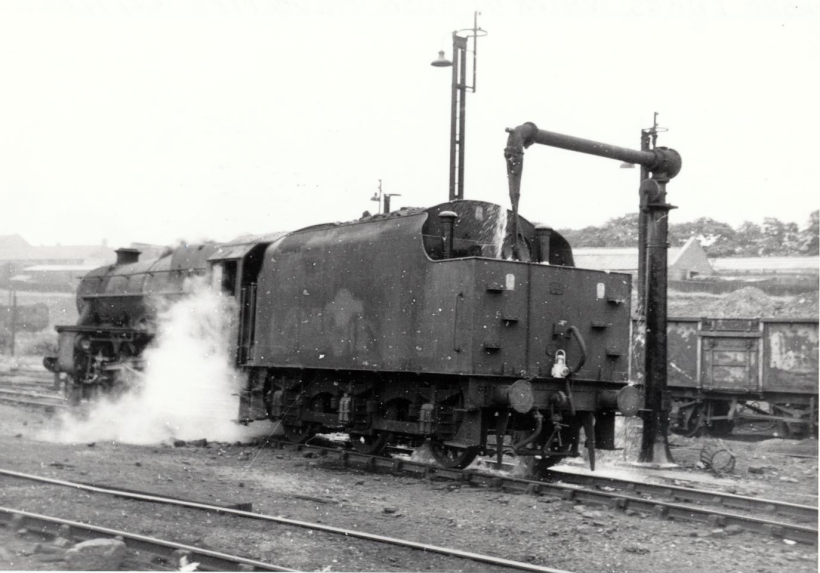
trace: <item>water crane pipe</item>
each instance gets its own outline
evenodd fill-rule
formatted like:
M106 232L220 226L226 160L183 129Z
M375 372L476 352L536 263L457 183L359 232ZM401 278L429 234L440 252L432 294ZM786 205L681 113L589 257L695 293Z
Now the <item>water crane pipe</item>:
M674 150L662 147L649 148L642 143L642 150L634 150L538 129L534 123L525 123L515 128L505 130L509 133L505 155L513 217L513 258L519 259L518 210L524 150L534 143L618 160L639 165L653 176L642 181L639 191L641 212L645 217L648 233L646 245L646 323L645 384L646 406L650 410L644 418L644 427L640 458L641 462L663 462L672 460L668 444L668 428L669 406L666 396L667 378L667 295L668 211L674 207L666 203L666 183L681 171L682 157Z

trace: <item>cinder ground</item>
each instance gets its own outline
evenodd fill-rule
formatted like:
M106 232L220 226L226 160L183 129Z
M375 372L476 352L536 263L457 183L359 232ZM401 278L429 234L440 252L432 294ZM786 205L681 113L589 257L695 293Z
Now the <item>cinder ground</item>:
M37 435L56 421L40 413L0 405L0 467L68 480L95 482L218 503L251 502L256 511L516 559L564 570L591 573L665 570L679 572L816 572L817 548L746 533L734 535L685 522L661 521L643 513L629 516L601 507L585 506L548 497L517 495L448 483L346 470L312 454L295 454L253 446L210 444L206 447L137 446L109 443L56 444L43 441ZM1 478L0 505L198 544L303 570L358 571L494 570L486 566L417 552L381 547L337 536L311 534L305 530L141 504ZM739 460L734 473L718 478L696 466L703 441L675 437L672 452L681 467L667 472L677 483L817 505L817 458L817 444L816 440L725 441ZM0 570L62 570L64 563L39 554L30 555L34 541L17 539L0 528Z

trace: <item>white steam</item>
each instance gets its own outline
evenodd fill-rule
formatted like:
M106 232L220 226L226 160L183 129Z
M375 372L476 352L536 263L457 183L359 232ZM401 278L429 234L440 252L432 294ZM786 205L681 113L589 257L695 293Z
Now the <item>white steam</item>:
M242 374L232 367L229 352L232 340L231 317L236 315L236 305L233 299L213 290L200 278L185 283L185 296L158 312L157 337L144 354L146 367L139 382L133 390L115 400L99 400L82 419L70 415L63 418L60 428L45 438L62 442L112 441L133 444L156 444L176 439L183 440L207 439L214 441L237 441L247 434L247 430L235 422L238 412L238 393L242 385Z

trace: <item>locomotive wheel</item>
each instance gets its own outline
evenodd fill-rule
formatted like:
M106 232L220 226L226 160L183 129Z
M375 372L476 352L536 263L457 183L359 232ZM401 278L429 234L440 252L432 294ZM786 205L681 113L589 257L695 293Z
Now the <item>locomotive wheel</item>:
M471 464L477 456L478 452L478 447L458 447L446 445L439 441L433 440L430 445L432 453L437 462L444 467L450 469L461 469L465 468Z

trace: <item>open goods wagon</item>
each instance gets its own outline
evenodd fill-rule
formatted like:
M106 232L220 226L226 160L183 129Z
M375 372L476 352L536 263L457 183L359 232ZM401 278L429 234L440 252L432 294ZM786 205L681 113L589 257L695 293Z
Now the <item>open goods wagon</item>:
M771 421L775 423L780 437L800 437L818 432L818 319L669 318L668 326L668 388L671 401L671 423L674 430L687 435L695 435L707 429L713 436L731 433L737 420ZM641 354L640 336L635 328L635 356Z

